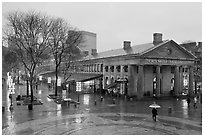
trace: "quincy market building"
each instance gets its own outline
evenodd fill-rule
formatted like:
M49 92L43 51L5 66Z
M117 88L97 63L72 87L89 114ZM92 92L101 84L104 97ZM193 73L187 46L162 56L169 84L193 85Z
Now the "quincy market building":
M96 49L92 49L92 53L83 59L75 62L74 67L75 73L82 75L91 75L92 73L92 77L88 80L92 80L94 84L98 83L100 90L101 88L110 90L113 89L119 93L124 95L133 96L137 96L138 99L142 98L145 96L151 96L155 95L158 97L163 96L167 96L171 95L178 96L182 94L184 86L184 73L188 72L188 94L192 96L194 94L193 87L194 78L193 69L194 62L195 56L182 47L178 44L172 40L162 40L162 33L153 33L153 42L134 46L131 46L131 41L125 41L122 48L99 53L97 53ZM87 80L78 80L78 82L84 82Z

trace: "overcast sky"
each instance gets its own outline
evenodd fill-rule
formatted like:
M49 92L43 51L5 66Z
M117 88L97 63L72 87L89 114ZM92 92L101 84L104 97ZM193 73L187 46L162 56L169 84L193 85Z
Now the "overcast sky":
M178 43L188 40L195 41L202 41L202 4L197 2L197 3L178 2L172 3L168 2L162 3L152 3L148 2L142 3L137 2L129 3L131 2L125 3L92 3L88 2L82 3L83 2L73 3L69 2L65 3L59 2L55 2L47 3L49 2L24 3L26 2L10 3L12 2L7 3L3 2L2 5L2 25L6 24L4 16L6 12L10 11L14 11L18 10L23 11L33 10L42 12L47 14L51 16L61 17L74 26L81 30L93 32L97 34L97 48L99 52L111 49L121 48L124 40L130 40L133 45L152 42L152 36L154 32L161 32L163 35L163 39L170 39L174 40Z

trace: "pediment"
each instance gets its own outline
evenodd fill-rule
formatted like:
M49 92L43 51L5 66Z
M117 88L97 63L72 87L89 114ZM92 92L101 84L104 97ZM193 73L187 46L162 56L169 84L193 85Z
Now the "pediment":
M146 52L141 55L143 57L160 58L178 59L193 59L195 58L194 55L193 55L186 50L182 47L173 41L172 40L168 42L158 46L156 46L150 50Z

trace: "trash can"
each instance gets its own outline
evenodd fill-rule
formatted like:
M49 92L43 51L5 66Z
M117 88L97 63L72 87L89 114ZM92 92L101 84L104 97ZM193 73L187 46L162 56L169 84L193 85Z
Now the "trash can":
M32 104L28 104L28 110L33 110L33 105Z
M172 112L172 108L170 106L168 109L168 113L171 113Z

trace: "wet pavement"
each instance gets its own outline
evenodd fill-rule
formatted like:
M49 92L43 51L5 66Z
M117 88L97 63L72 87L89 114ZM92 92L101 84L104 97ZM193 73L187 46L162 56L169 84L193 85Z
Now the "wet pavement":
M23 105L17 106L14 98L14 108L12 111L9 109L10 101L6 92L6 88L3 89L2 105L5 106L5 110L2 114L2 124L3 134L49 134L79 134L83 135L90 134L125 134L123 135L137 134L202 134L201 116L202 114L202 104L198 102L198 108L194 109L192 103L190 108L187 107L186 99L177 99L169 97L156 100L154 99L145 99L140 101L132 100L133 101L123 98L115 98L115 105L113 102L113 96L103 95L103 101L100 100L101 95L85 94L81 94L79 98L81 103L76 107L72 104L68 107L66 104L62 106L47 98L47 94L53 93L44 85L38 87L37 93L35 90L34 95L42 100L43 105L34 105L32 111L29 111L27 107ZM162 107L158 111L158 121L154 122L151 117L151 108L148 107L155 101ZM15 97L19 94L25 94L26 84L20 86L16 86L16 93L12 96ZM75 100L77 100L77 94L71 94L70 97ZM172 107L172 113L168 113L168 108Z

